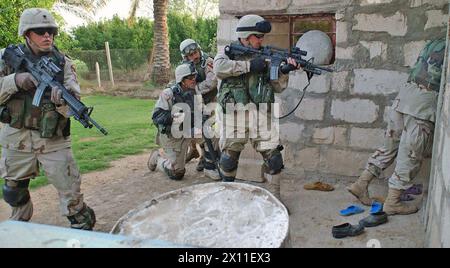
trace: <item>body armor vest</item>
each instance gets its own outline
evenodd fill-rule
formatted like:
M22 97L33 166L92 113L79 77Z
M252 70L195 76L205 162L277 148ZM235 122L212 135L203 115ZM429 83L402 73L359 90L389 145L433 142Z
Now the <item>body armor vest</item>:
M51 138L54 136L70 136L70 120L57 112L55 104L50 100L51 96L51 90L47 89L42 99L40 108L32 105L32 101L34 96L35 91L26 91L20 90L10 98L6 104L6 108L9 114L9 122L3 122L9 124L11 127L19 129L25 128L39 131L42 138ZM65 60L64 55L62 54L54 47L52 52L47 56L52 59L55 64L63 70L64 70ZM22 44L20 47L31 61L37 63L40 59L40 57L33 54L28 47ZM63 84L64 82L64 71L62 71L54 78L59 82ZM21 73L27 71L21 67L17 70L11 69L13 73Z
M261 103L274 103L274 91L272 86L270 83L269 67L266 72L261 74L246 73L236 77L230 77L223 79L219 90L218 101L225 111L226 103L241 104L245 105L251 102L257 105ZM253 56L243 56L235 57L230 57L230 60L245 61L251 60Z

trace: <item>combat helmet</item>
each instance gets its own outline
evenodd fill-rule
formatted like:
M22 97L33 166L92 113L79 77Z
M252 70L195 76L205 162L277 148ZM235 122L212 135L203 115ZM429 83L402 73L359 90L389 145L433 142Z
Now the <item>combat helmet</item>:
M193 53L194 51L198 50L202 49L201 48L197 42L192 39L186 39L180 43L180 50L182 57L185 57Z
M197 73L197 72L193 64L191 63L183 63L176 68L175 73L176 83L178 84L186 77L190 75L196 75Z
M258 15L246 15L241 18L240 19L237 25L236 32L237 37L240 38L248 38L250 35L255 34L265 34L270 32L271 30L271 26L270 22Z
M31 29L40 28L52 28L59 29L52 14L48 10L40 8L30 8L23 11L19 21L18 34L20 36L24 36L27 31Z

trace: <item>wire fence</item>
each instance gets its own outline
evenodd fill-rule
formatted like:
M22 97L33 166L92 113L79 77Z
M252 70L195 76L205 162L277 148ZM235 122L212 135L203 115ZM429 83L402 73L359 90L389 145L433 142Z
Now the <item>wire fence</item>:
M114 79L118 81L144 81L149 69L149 63L151 51L147 50L131 49L110 49L111 60ZM75 63L77 68L77 74L86 80L97 80L96 67L97 62L99 65L101 81L109 80L109 73L106 54L105 50L81 50L76 51L72 51L68 53Z

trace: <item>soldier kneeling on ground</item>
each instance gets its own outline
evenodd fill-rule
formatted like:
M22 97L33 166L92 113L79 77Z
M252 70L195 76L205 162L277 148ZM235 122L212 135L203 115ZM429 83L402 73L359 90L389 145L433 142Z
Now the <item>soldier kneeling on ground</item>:
M192 143L194 134L202 130L193 128L194 118L194 103L201 104L201 100L194 102L195 97L201 98L200 94L196 92L196 83L197 72L191 63L184 63L177 67L175 72L176 84L170 88L166 88L161 94L157 102L153 111L152 118L153 123L158 127L158 132L156 138L156 143L163 148L163 153L158 150L154 150L151 154L148 162L148 166L151 171L159 170L166 174L171 180L180 180L184 177L185 169L186 153L190 144ZM185 133L186 127L190 129L190 136L182 135L178 137L181 132ZM181 113L177 107L185 107L188 106L190 111L183 110ZM188 116L191 120L185 120ZM192 123L187 126L188 122Z

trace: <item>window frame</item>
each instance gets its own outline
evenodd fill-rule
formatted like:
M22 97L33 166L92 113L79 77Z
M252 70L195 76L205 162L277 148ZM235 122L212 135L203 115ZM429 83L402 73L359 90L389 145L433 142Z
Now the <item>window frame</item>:
M305 14L299 15L295 14L289 15L291 14L273 15L260 15L265 19L271 22L284 23L289 23L289 33L287 37L289 40L289 45L291 49L298 40L305 32L294 32L294 23L299 20L308 21L326 21L330 22L331 26L331 32L325 32L330 38L332 42L333 50L333 54L330 65L335 62L336 35L336 21L334 13L317 13L313 14ZM294 38L297 40L294 42Z

